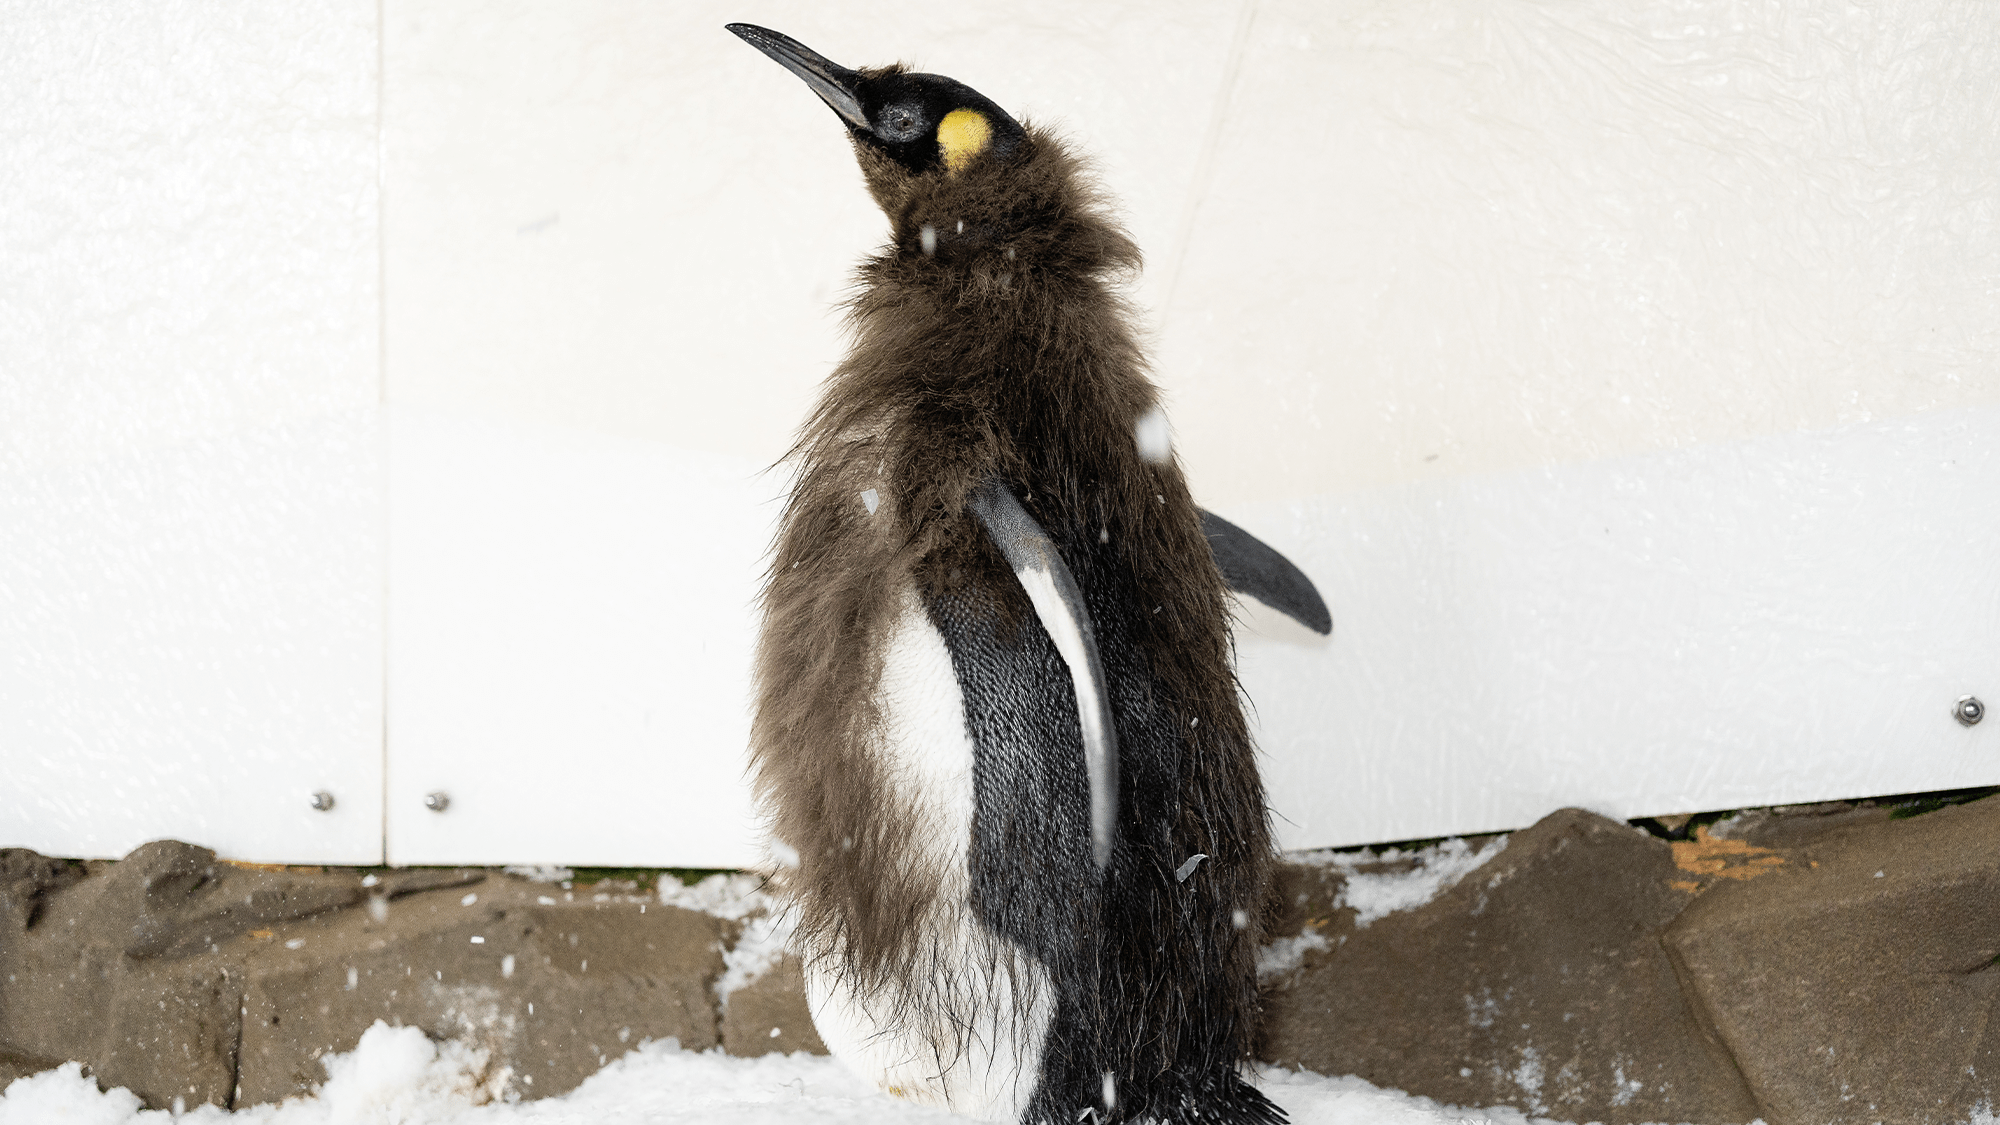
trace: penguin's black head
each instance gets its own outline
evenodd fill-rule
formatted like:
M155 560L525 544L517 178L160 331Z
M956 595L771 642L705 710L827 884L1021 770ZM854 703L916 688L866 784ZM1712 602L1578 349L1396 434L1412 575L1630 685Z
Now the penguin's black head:
M956 80L939 75L908 72L899 67L876 71L859 71L841 67L789 37L755 25L734 22L726 28L802 79L844 121L862 154L877 153L912 177L938 173L952 177L983 161L1007 158L1027 135L1021 125L989 99Z

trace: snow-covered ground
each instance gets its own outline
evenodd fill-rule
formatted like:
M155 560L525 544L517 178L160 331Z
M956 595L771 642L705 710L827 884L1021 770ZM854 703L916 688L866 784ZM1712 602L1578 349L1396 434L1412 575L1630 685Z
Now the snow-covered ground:
M533 1102L494 1102L487 1092L504 1082L477 1053L456 1043L435 1044L417 1030L377 1024L364 1034L355 1051L327 1059L328 1080L315 1096L230 1113L203 1105L181 1114L141 1109L136 1097L124 1089L102 1092L73 1063L16 1081L0 1094L0 1125L169 1125L176 1122L240 1125L793 1125L863 1125L966 1120L881 1095L828 1057L794 1054L747 1059L681 1050L671 1041L649 1043L612 1063L567 1095ZM1430 1125L1462 1121L1523 1125L1529 1120L1513 1109L1462 1111L1403 1093L1379 1089L1358 1078L1333 1078L1273 1069L1262 1072L1259 1085L1301 1125Z

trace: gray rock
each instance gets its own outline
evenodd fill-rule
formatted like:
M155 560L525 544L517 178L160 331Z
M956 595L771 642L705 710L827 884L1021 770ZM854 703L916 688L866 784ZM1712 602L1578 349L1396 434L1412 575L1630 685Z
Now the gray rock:
M0 1049L21 1057L83 1061L104 1084L129 1087L151 1106L227 1104L234 1079L242 974L216 955L150 961L126 955L133 943L149 950L151 939L173 933L172 925L190 896L223 880L207 850L165 841L135 850L136 862L101 865L96 876L79 881L65 880L44 892L34 925L0 945Z
M363 891L356 878L292 872L277 872L237 867L217 861L212 850L165 839L140 846L99 880L92 924L103 934L122 928L127 935L122 951L134 958L178 958L216 949L221 943L251 929L339 909L361 902Z
M1745 811L1715 824L1711 831L1714 838L1740 840L1759 847L1785 849L1806 846L1832 832L1868 825L1888 823L1895 811L1871 801L1858 802L1831 802Z
M9 1085L16 1080L46 1071L62 1065L63 1060L48 1059L17 1053L0 1048L0 1092L4 1092Z
M308 1091L326 1080L321 1058L352 1049L374 1020L420 1028L435 1039L456 1039L485 1052L493 1095L535 1098L568 1092L607 1062L649 1039L674 1038L686 1049L703 1050L720 1042L711 983L722 970L721 950L733 929L722 920L654 902L537 901L563 894L514 880L490 880L472 897L449 889L419 893L396 903L378 920L371 911L350 911L318 924L310 921L281 929L248 965L236 1106L273 1102Z
M670 1037L697 1051L721 1041L713 985L737 924L631 896L571 893L466 869L390 872L363 888L360 873L255 869L218 862L207 849L161 840L79 881L27 853L8 856L6 891L16 904L34 899L33 922L0 934L0 1058L11 1070L77 1059L107 1085L126 1086L151 1107L256 1104L305 1092L324 1081L323 1057L350 1049L377 1018L485 1050L492 1095L536 1097L567 1092L602 1065L647 1039Z
M85 876L82 867L63 860L48 858L26 848L0 848L0 943L23 932L35 922L45 895L81 880Z
M1773 1124L1965 1121L1975 1106L2000 1104L2000 1027L1994 1019L2000 985L2000 799L1989 799L1905 820L1869 818L1810 840L1774 877L1718 884L1695 901L1665 934L1666 945L1713 1035L1734 1055L1767 1120Z
M92 1058L94 1073L103 1086L129 1088L153 1105L170 1106L177 1098L190 1107L203 1104L229 1106L235 1079L244 980L241 971L212 956L196 961L128 964L116 989Z
M795 956L785 955L780 963L743 987L730 993L722 1022L722 1042L728 1054L752 1058L766 1053L803 1051L823 1055L829 1051L815 1029L806 1002L801 963Z
M392 899L423 891L475 885L485 880L488 872L475 868L411 868L385 872L375 876L376 881L370 892Z
M1580 810L1563 810L1512 836L1503 852L1427 905L1354 928L1352 912L1333 909L1338 871L1287 872L1279 883L1293 894L1279 923L1317 920L1329 949L1308 954L1295 979L1268 996L1261 1053L1271 1061L1328 1074L1349 1074L1456 1105L1513 1105L1533 1115L1620 1125L1648 1121L1748 1122L1759 1110L1728 1055L1705 1040L1658 938L1689 900L1692 887L1665 844L1622 824Z
M0 945L0 1048L19 1056L95 1063L98 1058L116 996L125 974L126 958L106 941L96 940L87 928L74 926L75 919L62 909L63 898L79 894L89 886L88 881L64 894L54 896L39 925L24 934Z
M1567 809L1512 837L1503 852L1427 905L1362 925L1342 901L1347 876L1330 866L1283 865L1270 932L1304 956L1272 979L1260 1050L1271 1061L1368 1079L1457 1105L1513 1104L1533 1114L1617 1125L1649 1120L1792 1123L1962 1120L2000 1096L2000 797L1907 820L1855 806L1769 811L1666 844L1594 815ZM808 1019L797 961L789 958L719 1006L713 988L740 925L626 893L570 892L465 868L381 872L364 888L359 872L244 868L188 845L162 840L90 871L15 848L0 853L0 1081L75 1058L102 1082L130 1087L149 1105L248 1105L300 1094L324 1081L324 1057L350 1049L377 1018L482 1050L488 1097L559 1095L643 1039L672 1037L693 1050L721 1044L737 1055L823 1048Z

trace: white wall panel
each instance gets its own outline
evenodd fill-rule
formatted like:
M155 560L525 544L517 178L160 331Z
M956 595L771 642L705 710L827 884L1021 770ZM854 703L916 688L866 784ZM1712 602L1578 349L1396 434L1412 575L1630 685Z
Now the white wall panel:
M1629 816L2000 782L1992 721L1968 732L1947 716L1959 694L2000 695L1992 500L2000 370L2000 7L1918 2L1866 7L1715 0L1660 6L1260 0L1248 27L1189 246L1163 317L1159 363L1196 495L1252 527L1275 520L1279 541L1327 586L1338 629L1320 646L1251 635L1241 648L1289 844L1300 847L1519 826L1566 802Z
M1136 228L1164 244L1183 221L1200 149L1180 136L1210 121L1236 13L1198 6L931 5L902 10L893 25L838 7L800 4L474 3L399 0L387 6L387 388L393 411L388 850L395 861L743 865L756 858L744 773L755 594L784 476L758 474L781 458L843 346L836 306L852 268L886 233L837 120L796 80L722 29L732 19L765 22L857 67L905 58L957 76L1112 155ZM422 805L433 789L452 795L443 815Z
M1253 609L1241 650L1290 844L1313 845L1517 826L1566 801L1630 815L1996 781L1994 720L1966 732L1943 712L1965 690L1998 697L1991 507L2000 374L2000 6L1925 0L1858 8L1815 0L1700 0L1666 9L1498 0L903 6L892 21L841 4L341 2L312 7L13 4L0 29L0 622L0 843L95 855L175 833L257 860L377 859L411 862L743 863L752 850L741 768L756 579L782 477L767 475L842 348L837 306L853 264L883 233L835 120L794 80L720 28L738 18L780 28L849 65L905 59L962 79L1090 153L1153 265L1135 284L1196 496L1290 552L1327 588L1338 631L1318 642ZM310 788L339 794L333 815L303 809Z
M0 842L66 855L114 856L151 837L178 835L247 859L373 863L381 854L382 477L379 428L375 4L364 2L312 6L15 3L0 18L0 474ZM321 787L337 795L332 813L312 812L307 799Z
M117 857L146 840L172 836L214 848L227 857L269 862L376 864L382 856L382 613L381 454L376 411L368 410L189 441L179 446L7 474L0 500L0 746L0 840L55 855ZM310 795L323 790L336 797L332 811L314 811Z
M598 434L498 424L408 410L394 416L388 803L388 856L395 863L581 863L602 865L747 866L758 857L744 775L755 594L783 480L746 461ZM424 804L433 791L450 796L441 813Z
M1551 4L1525 0L1258 0L1171 305L1163 309L1159 362L1197 489L1217 501L1295 498L1821 428L1946 407L2000 404L2000 6L1924 0L1867 6L1796 0L1775 3Z
M1323 640L1256 606L1238 640L1241 675L1254 707L1281 839L1287 847L1320 847L1519 827L1564 804L1588 807L1619 818L1992 784L2000 780L2000 723L1963 727L1950 714L1963 694L2000 703L2000 524L1984 517L2000 494L2000 408L1949 410L1825 431L1257 505L1235 512L1318 578L1335 614L1335 633Z

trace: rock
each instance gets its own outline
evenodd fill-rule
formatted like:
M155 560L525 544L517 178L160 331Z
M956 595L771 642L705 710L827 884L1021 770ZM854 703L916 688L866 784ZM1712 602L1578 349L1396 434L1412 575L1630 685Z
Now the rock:
M242 1024L243 973L215 957L192 961L130 965L112 995L110 1010L92 1059L94 1073L104 1087L128 1087L150 1105L165 1107L179 1099L186 1105L230 1106L236 1077L238 1040Z
M1886 823L1895 815L1895 810L1872 801L1857 802L1832 802L1751 810L1739 813L1715 824L1711 830L1713 837L1740 840L1753 845L1776 849L1795 848L1808 845L1831 832L1864 825Z
M802 1051L823 1055L830 1053L815 1029L806 1002L801 961L787 953L778 964L744 986L729 993L722 1021L722 1042L728 1054L751 1058L769 1053Z
M77 905L89 915L80 928L93 936L123 933L122 951L133 958L178 958L212 950L235 936L258 927L335 910L361 902L363 892L357 879L308 873L238 867L217 861L211 850L169 839L141 845L97 880L87 905Z
M22 1056L93 1063L98 1059L116 992L124 976L125 958L105 941L91 941L89 931L75 927L63 901L88 891L90 880L52 898L37 926L0 947L0 1049Z
M1338 917L1341 933L1353 929L1354 910L1339 904L1345 882L1343 871L1327 865L1295 862L1280 862L1274 872L1272 894L1275 905L1266 933L1273 938L1289 937L1310 929L1322 931Z
M1510 838L1503 851L1428 904L1356 927L1325 873L1285 872L1278 883L1293 895L1279 919L1315 923L1325 949L1307 951L1290 984L1269 992L1261 1050L1266 1060L1328 1074L1356 1074L1377 1083L1459 1105L1514 1105L1533 1115L1620 1125L1648 1121L1701 1121L1716 1125L1751 1121L1760 1111L1726 1053L1707 1042L1658 939L1698 888L1716 879L1679 869L1669 846L1619 823L1580 810L1562 810Z
M1965 1120L2000 1097L2000 797L1904 819L1912 805L1798 807L1741 815L1667 844L1590 814L1567 809L1524 831L1434 901L1364 921L1361 879L1414 868L1410 854L1347 866L1284 864L1277 874L1262 1054L1281 1064L1360 1076L1452 1104L1513 1104L1533 1114L1619 1125L1644 1120L1792 1123ZM464 868L373 872L237 866L193 845L157 840L118 863L80 866L19 849L0 850L0 1083L75 1058L103 1083L129 1086L151 1107L258 1104L305 1092L324 1080L323 1057L351 1049L376 1018L466 1042L485 1053L484 1097L558 1095L643 1039L672 1037L693 1050L720 1044L736 1055L823 1049L806 1012L800 965L790 956L717 1002L724 948L758 925L745 965L781 943L740 901L727 920L628 893L569 892Z
M1900 821L1871 817L1808 841L1776 877L1718 885L1697 899L1667 931L1664 942L1708 1026L1734 1056L1765 1117L1771 1124L1965 1121L1976 1106L2000 1104L2000 1027L1993 1019L2000 985L2000 799L1988 799Z
M392 899L427 890L445 889L477 884L485 880L487 874L484 870L473 868L411 868L386 872L376 876L370 892Z
M149 1107L256 1104L308 1091L326 1079L319 1059L351 1048L378 1017L486 1050L496 1095L534 1097L564 1092L644 1039L673 1037L688 1049L703 1050L720 1042L714 983L738 924L631 896L573 894L472 870L389 872L364 888L359 873L250 868L217 861L209 850L161 840L79 882L21 855L9 855L11 902L26 902L21 885L37 886L34 923L12 938L0 931L0 1054L22 1063L78 1059L107 1084L128 1086Z
M0 848L0 941L23 932L35 923L44 896L82 879L85 874L81 866L64 860L48 858L26 848Z
M130 912L122 914L110 903L123 902L137 910L143 903L147 873L174 894L169 879L206 870L185 852L154 849L166 862L127 869L124 883L115 878L123 864L47 895L36 924L0 951L5 991L0 996L0 1050L30 1058L83 1061L105 1084L126 1086L156 1109L174 1103L228 1105L234 1081L242 976L213 954L170 961L136 961L122 951L134 931Z
M0 1049L0 1093L4 1093L7 1087L17 1079L27 1077L60 1066L64 1060L41 1058Z
M733 924L692 911L623 897L606 902L555 901L544 887L513 880L490 880L473 896L441 889L412 895L381 912L355 911L279 929L247 963L248 974L236 1106L261 1104L304 1093L325 1080L322 1057L351 1050L374 1020L421 1028L434 1038L460 1040L486 1052L493 1089L502 1096L535 1098L563 1093L643 1040L673 1037L686 1049L704 1050L720 1042L711 984L722 970L721 950Z

